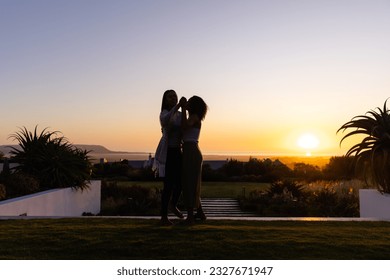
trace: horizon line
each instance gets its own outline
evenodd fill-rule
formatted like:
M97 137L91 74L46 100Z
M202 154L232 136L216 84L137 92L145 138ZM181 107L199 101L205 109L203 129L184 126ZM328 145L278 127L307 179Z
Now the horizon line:
M315 157L328 157L343 156L345 153L317 153L313 150L309 156L304 152L300 153L296 152L269 152L247 151L204 151L201 153L205 156L228 157L235 157L233 156L242 157L303 157L308 157L306 158ZM122 154L145 155L150 155L154 156L155 152L147 151L142 151L112 150L107 148L103 145L99 144L72 144L75 146L99 146L107 150L105 151L97 151L91 150L90 153L93 154ZM0 146L7 147L14 146L18 146L18 144L0 144Z

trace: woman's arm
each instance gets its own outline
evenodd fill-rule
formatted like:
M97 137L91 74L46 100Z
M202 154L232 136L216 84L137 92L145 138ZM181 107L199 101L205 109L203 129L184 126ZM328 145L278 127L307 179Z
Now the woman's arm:
M187 101L185 97L181 97L181 98L178 104L177 104L170 110L163 110L160 114L160 122L162 127L168 127L168 126L171 121L172 117L179 109L181 107L185 106L185 105ZM184 111L182 108L182 112Z
M180 104L176 104L172 109L168 111L169 110L163 110L160 114L160 122L162 127L166 127L168 126L173 115L177 112L180 107Z

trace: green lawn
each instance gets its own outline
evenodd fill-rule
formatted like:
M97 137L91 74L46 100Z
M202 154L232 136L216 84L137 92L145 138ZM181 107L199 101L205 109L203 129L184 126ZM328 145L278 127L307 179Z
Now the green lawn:
M283 221L256 222L250 221L210 221L192 226L177 225L170 227L160 227L157 220L143 220L112 218L73 218L71 219L13 220L0 220L0 259L43 259L52 260L100 259L104 260L115 259L195 259L199 260L220 259L280 259L284 260L327 259L335 260L350 259L390 259L390 222L323 222Z
M270 184L268 183L242 182L202 182L202 192L201 194L203 198L217 198L221 197L228 198L236 198L243 195L243 194L248 195L252 190L259 189L264 190L268 188ZM163 185L162 181L149 181L145 182L139 181L128 181L120 182L119 180L118 185L124 186L128 186L137 185L150 188L157 188L162 189Z

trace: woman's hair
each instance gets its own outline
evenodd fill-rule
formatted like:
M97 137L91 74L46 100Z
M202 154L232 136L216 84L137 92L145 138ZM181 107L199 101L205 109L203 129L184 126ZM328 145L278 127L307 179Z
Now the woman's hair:
M204 101L201 97L197 96L192 96L188 101L188 110L190 114L194 114L198 115L199 119L202 120L205 118L208 108L207 104Z
M167 95L171 93L175 94L177 96L176 92L174 90L171 89L167 90L166 90L163 95L162 102L161 111L165 110L164 109L169 110L172 108L169 108L167 103L166 100Z

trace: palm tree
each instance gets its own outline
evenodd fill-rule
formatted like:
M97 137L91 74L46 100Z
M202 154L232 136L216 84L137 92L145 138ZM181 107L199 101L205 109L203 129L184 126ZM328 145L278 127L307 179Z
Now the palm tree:
M355 169L361 167L366 180L371 183L382 193L390 193L390 112L387 106L387 100L386 100L382 109L378 107L377 111L373 110L368 111L365 115L358 115L351 120L340 127L337 132L342 131L344 132L348 129L355 129L348 133L341 139L340 144L347 138L354 135L361 135L365 136L361 142L354 145L347 151L346 156L354 156Z
M37 132L37 126L33 133L24 128L9 137L19 142L19 148L12 147L12 158L19 164L15 169L16 172L22 172L30 175L38 179L41 187L47 189L61 187L71 187L77 189L83 189L87 188L91 173L91 163L88 155L89 151L84 151L77 148L70 144L66 138L62 136L58 136L59 131L50 132L45 129L40 133Z

